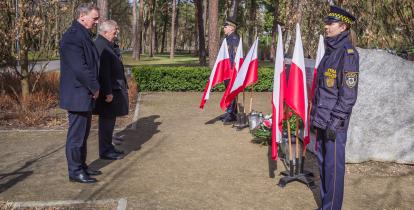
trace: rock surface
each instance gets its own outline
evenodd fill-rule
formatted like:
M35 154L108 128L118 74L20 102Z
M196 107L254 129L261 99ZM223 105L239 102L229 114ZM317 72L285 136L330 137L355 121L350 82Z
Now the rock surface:
M379 50L358 49L360 56L360 71L357 103L354 107L348 132L348 138L346 152L346 156L347 162L361 162L370 160L414 164L414 62L405 60L401 58Z

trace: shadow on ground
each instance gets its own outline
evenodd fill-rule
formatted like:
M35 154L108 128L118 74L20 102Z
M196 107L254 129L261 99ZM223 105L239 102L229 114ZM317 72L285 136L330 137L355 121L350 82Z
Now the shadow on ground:
M133 151L138 151L141 147L141 145L150 140L154 134L159 133L158 126L162 123L154 121L161 116L157 115L152 115L150 116L141 118L137 121L130 124L123 130L117 133L118 136L123 136L123 143L119 146L117 148L124 151L126 156ZM95 159L89 166L92 170L98 170L112 163L114 161L112 160Z
M218 121L221 121L221 119L223 115L220 115L216 117L207 121L206 123L205 121L205 125L214 124Z
M13 171L14 172L0 174L0 193L4 192L18 183L24 180L28 177L33 174L33 170L28 170L33 164L57 152L65 147L65 145L62 145L58 147L47 153L45 151L45 154L25 162L25 164L19 168Z
M318 165L317 156L311 152L307 152L306 155L305 161L304 170L305 171L311 172L313 174L313 178L312 178L316 186L310 187L308 185L308 189L312 192L315 202L319 208L321 206L320 185L319 170ZM276 178L275 172L278 170L276 161L272 159L272 153L271 145L269 142L268 147L268 158L269 174L269 178ZM283 171L289 171L289 167L288 163L282 160L281 161L282 165L283 163L283 169L282 167L279 173ZM288 158L286 157L279 157L279 159L282 158ZM279 182L279 180L276 181ZM278 154L281 155L283 154Z

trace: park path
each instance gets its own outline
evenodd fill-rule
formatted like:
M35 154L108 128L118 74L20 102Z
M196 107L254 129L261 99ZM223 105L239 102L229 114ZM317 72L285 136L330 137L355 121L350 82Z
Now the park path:
M250 143L251 137L247 130L237 131L229 126L224 126L215 118L222 113L217 105L221 95L214 92L203 111L198 109L201 93L143 93L141 97L139 115L135 130L125 129L119 133L125 135L125 142L120 148L126 151L127 155L123 160L113 161L98 160L97 132L92 130L88 143L88 162L93 168L102 170L104 174L98 177L99 183L88 185L68 182L64 147L66 131L36 132L0 132L0 201L96 200L126 198L128 202L127 209L316 209L317 205L314 198L317 194L300 183L292 183L282 189L276 185L280 177L279 172L284 169L279 160L277 170L274 170L274 163L268 159L268 147ZM365 177L359 174L347 174L344 209L410 209L414 204L411 198L414 196L413 173L409 173L405 176L375 176ZM270 112L270 93L255 93L254 109L266 112ZM308 169L315 170L314 158L309 154Z

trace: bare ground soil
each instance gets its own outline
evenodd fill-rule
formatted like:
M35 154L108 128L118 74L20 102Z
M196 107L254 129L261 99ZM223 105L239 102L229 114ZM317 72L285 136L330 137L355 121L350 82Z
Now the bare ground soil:
M125 135L125 142L119 147L127 152L125 158L117 161L105 161L98 158L97 131L92 131L88 141L88 163L92 168L102 170L104 174L98 177L99 183L87 185L68 182L65 152L65 131L35 131L26 132L0 131L0 200L6 201L94 200L126 198L128 202L127 209L311 209L316 209L318 201L318 189L310 189L298 182L290 183L284 188L278 187L279 173L285 169L280 161L274 162L269 159L269 148L250 143L252 137L247 129L238 132L230 126L224 126L217 118L222 112L219 108L220 93L214 93L203 111L198 109L201 93L143 93L140 103L140 110L136 129L124 129L118 133ZM343 210L389 209L414 209L414 166L389 163L368 162L360 164L347 164ZM270 93L255 93L253 104L255 110L270 112ZM306 169L317 174L317 166L313 155L308 152Z

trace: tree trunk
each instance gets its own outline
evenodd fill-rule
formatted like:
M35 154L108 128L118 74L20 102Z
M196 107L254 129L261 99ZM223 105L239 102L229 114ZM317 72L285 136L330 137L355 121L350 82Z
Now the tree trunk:
M237 14L238 0L232 0L232 4L230 10L229 17L233 17L235 19L237 18Z
M208 15L207 17L208 9L208 0L201 0L203 3L203 28L206 29L207 27L207 23Z
M156 32L156 22L155 18L156 8L156 1L154 0L152 0L152 8L150 7L152 15L151 14L150 34L151 32L150 38L151 36L150 47L150 51L149 55L150 57L154 57L155 48Z
M250 46L252 45L255 38L255 34L257 30L257 24L255 24L256 18L257 4L256 0L251 0L250 3L250 19L249 32L248 45Z
M218 1L216 0L209 0L209 11L208 9L209 17L209 29L208 33L209 37L209 65L211 69L214 65L215 61L218 51L219 43L219 36L217 28L218 24Z
M18 41L19 43L19 59L21 67L20 73L21 79L20 84L21 82L21 104L24 111L27 107L28 97L30 93L29 90L29 81L28 58L28 48L27 44L28 44L27 39L29 38L27 35L26 29L29 28L28 24L29 24L25 16L26 10L25 12L27 6L25 1L20 1L20 6L18 10L19 11L19 15L17 20L19 25L18 29L19 37Z
M138 48L137 37L137 16L136 11L137 3L136 1L138 0L133 0L133 11L132 9L133 16L132 27L133 25L132 34L132 47L133 51L132 56L134 59L137 59L138 55L139 48L138 50L137 46Z
M140 2L139 7L139 11L137 23L137 37L136 41L137 55L135 59L140 59L141 51L142 53L142 26L143 24L144 0L139 0Z
M58 55L59 44L60 36L60 27L59 29L60 23L60 19L59 12L60 8L59 7L59 3L56 3L55 6L55 15L56 19L55 26L55 34L54 46L55 52L54 50L54 55Z
M148 39L148 29L150 25L150 19L149 17L150 13L148 12L147 11L146 16L144 23L143 41L142 39L143 43L141 44L143 45L142 52L144 53L149 51L147 51L148 49L148 41L147 43Z
M97 5L100 10L99 9L100 16L100 20L98 24L98 28L99 26L103 21L108 20L108 14L109 16L108 9L108 1L106 0L97 0Z
M176 14L176 0L173 0L172 16L171 27L171 38L170 55L170 59L173 59L174 57L175 41L175 34L176 36L175 30Z
M203 8L202 1L204 0L196 0L195 5L196 3L196 15L198 30L198 49L199 61L200 65L206 65L206 53L205 44L204 29Z
M277 26L279 22L279 0L275 0L274 3L274 16L272 30L272 34L271 51L271 60L274 61L275 57L276 48L275 50L275 48L277 43L276 42Z
M162 34L161 49L161 54L164 53L165 46L165 42L166 34L167 30L168 18L165 18L163 28Z
M179 23L178 19L179 21L180 10L178 5L180 4L180 0L177 0L176 9L175 25L175 33L174 38L175 36L174 41L174 45L176 49L177 45L177 39L178 35L177 37L179 27Z

